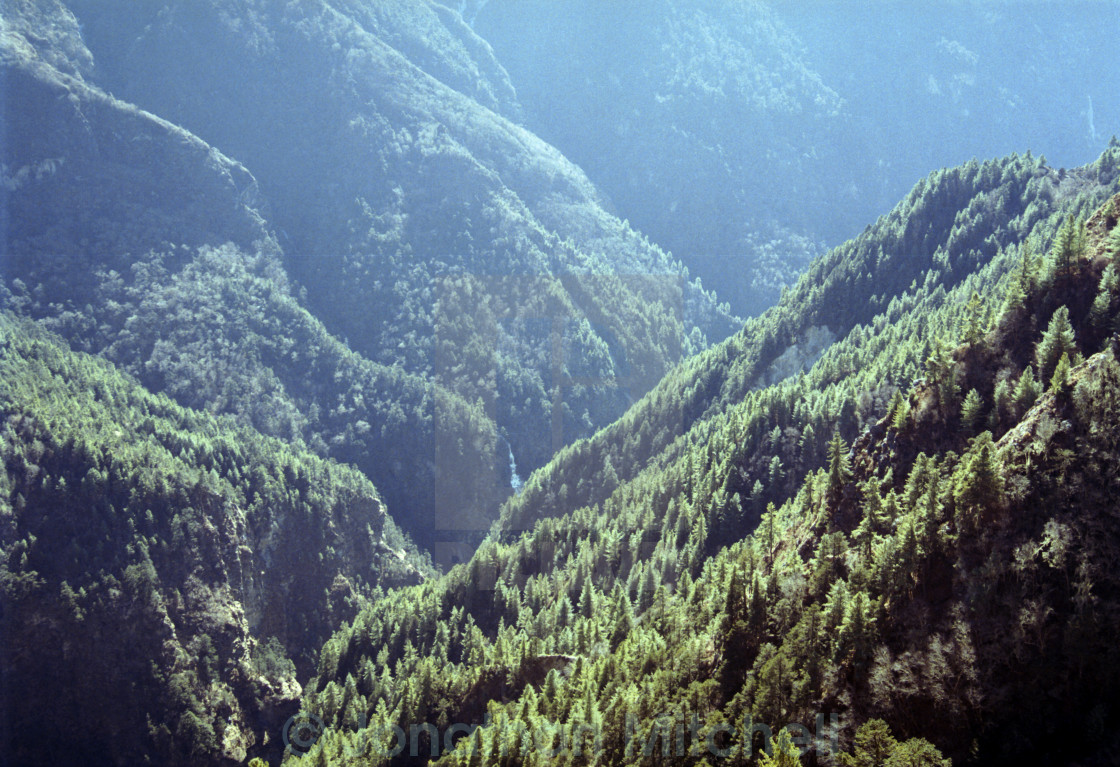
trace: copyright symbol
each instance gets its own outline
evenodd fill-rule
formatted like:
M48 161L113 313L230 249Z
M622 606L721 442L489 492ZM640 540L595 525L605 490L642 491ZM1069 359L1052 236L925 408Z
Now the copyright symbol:
M325 728L323 720L315 714L301 712L290 717L285 723L281 732L284 745L289 752L300 757L308 752L322 735Z

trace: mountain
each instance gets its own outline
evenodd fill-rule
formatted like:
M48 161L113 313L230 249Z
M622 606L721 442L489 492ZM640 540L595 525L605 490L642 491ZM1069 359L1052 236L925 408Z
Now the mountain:
M712 435L726 430L727 449L749 462L727 488L727 499L739 491L741 503L735 514L755 521L767 501L780 502L797 487L797 477L823 460L828 435L838 426L849 439L880 416L895 388L908 386L920 373L939 329L930 313L945 309L951 292L978 288L990 279L975 275L980 268L1026 240L1035 228L1064 210L1086 215L1110 193L1120 172L1120 146L1114 143L1095 163L1071 171L1050 169L1041 159L1020 155L938 171L919 182L901 203L858 236L818 259L778 304L761 317L749 320L739 333L677 367L621 419L592 437L564 449L503 508L503 526L511 531L529 529L537 519L604 502L619 486L653 465L667 465L699 446L708 446L699 471L727 460ZM818 366L811 341L818 336L846 339L848 343L831 347ZM782 482L770 476L773 459L779 459Z
M1034 148L1067 167L1088 162L1120 121L1111 73L1082 77L1111 54L1120 21L1097 4L1017 6L983 1L917 8L906 4L865 4L695 0L604 3L593 0L492 0L464 5L475 30L491 44L517 91L527 125L578 163L624 216L721 293L741 315L761 314L817 255L857 234L861 226L893 205L928 170Z
M546 762L550 747L592 749L599 737L604 763L631 764L644 744L673 763L697 763L675 745L722 726L717 748L739 745L745 723L803 724L831 750L830 717L836 714L835 746L857 760L876 749L902 763L939 765L942 752L964 763L1015 764L1029 757L1107 765L1116 746L1115 663L1107 643L1118 615L1107 565L1118 542L1110 503L1116 451L1117 315L1120 308L1120 196L1115 195L1120 149L1113 147L1091 166L1060 174L1021 157L934 174L892 214L826 258L833 268L808 275L760 324L811 324L830 303L796 299L861 274L846 270L871 253L871 284L897 237L930 235L928 255L910 266L921 274L827 350L807 373L751 389L768 360L747 331L674 373L710 381L723 366L726 402L708 385L713 410L609 490L601 486L594 461L617 456L574 445L528 483L554 486L570 464L595 490L517 533L493 538L461 569L373 604L326 644L302 705L325 721L325 736L307 755L316 763L408 763L390 727L401 726L407 747L442 755L439 763ZM742 517L746 498L736 490L761 470L782 489L759 518ZM987 184L1019 178L1026 193L1005 216L992 204L1013 199ZM451 751L441 739L455 721L483 725ZM834 317L875 311L854 291L851 306L834 308ZM640 423L656 416L657 390L635 406ZM947 246L976 236L989 252ZM590 441L607 443L624 429L614 426ZM950 188L959 207L941 204ZM858 436L850 451L842 432ZM796 305L815 309L797 318Z
M301 679L306 679L323 640L384 589L418 582L433 572L390 519L376 490L362 474L218 417L180 407L165 396L151 394L106 361L76 352L30 323L5 315L0 316L0 610L3 621L0 734L8 764L89 763L237 764L269 744L286 718L296 711Z
M777 13L762 2L653 1L636 4L603 3L592 0L491 0L476 13L473 28L491 43L514 83L529 126L576 161L630 221L685 263L739 312L755 315L765 309L822 248L819 240L833 219L845 219L847 200L827 191L828 205L822 205L825 182L811 180L822 168L840 165L833 125L840 118L844 99L812 69L802 43L784 27Z
M522 474L544 463L557 448L611 421L679 359L732 332L734 320L668 256L606 210L587 177L553 148L511 121L520 112L511 87L486 44L441 4L265 3L259 7L220 1L123 8L83 2L13 3L5 13L4 67L11 94L29 108L9 114L4 145L5 277L16 307L84 350L105 354L150 386L195 407L236 414L253 427L356 464L380 486L402 526L445 562L470 552L469 541L486 530L511 481L511 461Z
M1120 729L1115 515L1120 333L1120 141L1087 164L1058 168L1030 152L945 167L894 193L897 169L938 167L936 144L985 108L998 138L1024 103L1042 126L1066 125L1059 152L1084 141L1067 126L1083 75L1046 104L1067 67L1033 62L1039 94L1011 90L1014 66L981 68L1003 30L1020 57L1051 47L1089 61L1112 30L1110 18L1077 40L1078 24L966 2L936 14L866 16L756 2L604 4L334 0L109 4L78 0L11 0L0 28L0 578L0 762L34 764L628 764L891 765L1115 763ZM760 312L742 323L664 247L703 272L706 253L750 254L739 276L720 264L718 288ZM855 84L835 61L852 41L870 82ZM885 74L897 44L936 55Z

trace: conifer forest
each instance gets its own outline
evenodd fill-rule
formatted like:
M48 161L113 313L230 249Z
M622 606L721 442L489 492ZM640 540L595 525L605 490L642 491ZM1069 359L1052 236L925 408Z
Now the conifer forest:
M999 767L1120 765L1120 86L1120 2L754 0L0 0L0 765L110 767Z

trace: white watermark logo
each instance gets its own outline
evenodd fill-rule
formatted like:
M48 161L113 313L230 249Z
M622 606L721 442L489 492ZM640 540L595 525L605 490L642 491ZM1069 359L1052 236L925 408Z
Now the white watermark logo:
M628 712L625 718L625 757L699 757L706 754L719 759L752 755L761 751L772 755L774 741L783 730L803 757L811 751L832 756L839 754L839 718L836 713L817 714L812 729L800 723L790 723L776 731L768 725L745 717L740 728L725 720L706 725L695 713L686 717L666 713L656 717L644 729L638 716ZM495 724L488 713L482 725L455 723L442 730L430 723L410 724L406 730L398 724L370 725L363 714L358 727L358 738L347 742L347 756L374 755L391 758L404 754L434 758L462 747L459 742L481 728L492 733L501 755L508 755L511 744L516 744L521 755L531 751L543 758L551 759L569 755L600 754L605 750L602 726L586 722L567 723L539 722L532 727L518 721ZM300 712L285 723L282 736L287 752L299 756L308 753L328 728L316 714ZM465 748L477 749L477 741L471 739Z

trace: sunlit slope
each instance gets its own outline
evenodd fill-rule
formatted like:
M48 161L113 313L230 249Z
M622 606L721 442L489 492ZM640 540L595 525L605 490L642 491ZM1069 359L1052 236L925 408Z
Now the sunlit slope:
M12 113L4 148L4 292L9 308L37 319L82 349L107 355L151 387L173 394L181 404L233 414L259 430L356 464L381 487L398 519L428 549L478 540L509 489L512 460L522 475L545 462L557 448L611 421L679 359L734 328L730 319L664 254L603 209L590 182L556 151L506 118L517 113L511 90L484 43L442 6L334 4L247 8L217 3L123 9L16 2L6 13L3 56L12 92L25 107Z
M726 502L737 492L741 500L734 514L750 523L768 501L780 502L805 472L821 464L829 435L837 426L849 438L881 414L894 389L916 380L933 346L934 311L962 311L950 297L988 286L1008 266L1006 252L1040 224L1062 211L1091 211L1114 187L1120 171L1120 148L1110 147L1095 164L1071 171L1050 169L1034 158L1017 156L940 171L921 181L900 204L857 237L817 260L774 309L747 323L738 334L678 367L616 423L561 452L544 470L537 472L503 510L503 528L520 531L534 520L603 501L618 485L651 466L665 466L704 446L709 452L698 472L728 457L712 440L737 408L739 424L726 434L728 449L748 458L745 466L726 480ZM763 384L798 373L799 364L813 361L804 348L814 328L826 328L841 340L807 376L766 390ZM781 463L771 477L774 457Z
M640 763L636 750L625 750L629 732L645 741L665 715L687 734L694 713L701 733L720 722L813 723L818 713L839 715L841 748L850 751L855 728L880 716L898 739L883 739L887 751L934 753L919 737L960 761L975 753L985 764L1014 764L1030 756L1108 764L1118 669L1108 640L1120 619L1110 561L1119 543L1113 518L1119 427L1115 402L1120 386L1116 339L1120 309L1120 200L1096 189L1006 247L949 291L939 290L872 323L875 333L851 333L817 365L835 371L849 363L869 373L822 385L816 372L735 403L681 458L651 464L602 503L538 523L530 533L485 544L468 567L376 603L325 645L316 682L302 704L325 719L329 732L310 757L342 764L368 746L376 764L386 725L432 722L438 735L447 722L490 722L445 761L466 764L512 754L523 764L546 763L546 747L518 741L519 728L567 739L602 735L602 764ZM889 397L882 420L871 418L853 449L833 434L823 462L747 535L743 527L716 535L723 483L752 462L734 427L759 407L772 414L785 389L791 402L852 401L883 367L916 354L923 374ZM1078 737L1053 740L1048 726ZM421 733L417 746L426 754L431 738ZM693 762L661 751L670 764Z
M2 52L6 90L20 109L6 111L2 221L4 257L0 295L10 309L40 321L81 349L106 355L153 388L171 393L182 405L230 413L263 432L354 463L381 485L401 523L431 548L437 455L449 475L471 477L461 485L463 512L483 528L508 485L505 453L496 460L497 438L492 418L429 379L359 357L329 333L300 303L279 259L279 250L258 210L257 182L249 171L187 131L106 94L93 83L99 69L83 43L77 21L58 3L17 3L6 9ZM444 441L438 446L434 421L438 410Z

